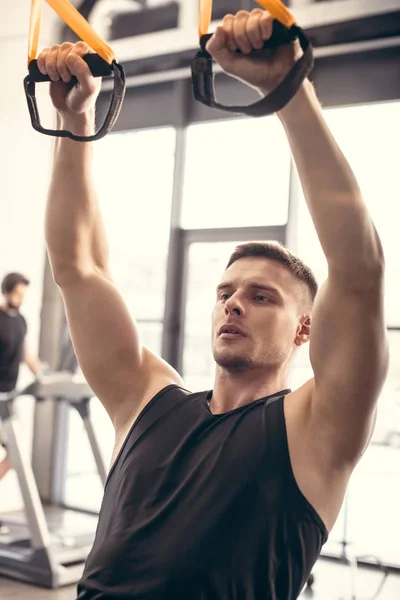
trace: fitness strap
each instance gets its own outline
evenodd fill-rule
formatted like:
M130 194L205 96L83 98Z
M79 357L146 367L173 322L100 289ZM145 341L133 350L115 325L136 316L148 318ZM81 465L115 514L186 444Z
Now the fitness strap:
M207 42L213 35L208 33L212 16L212 0L200 0L199 36L200 40L200 50L196 55L191 67L193 87L195 99L209 107L240 114L256 117L269 115L281 110L295 96L304 80L310 73L314 66L314 60L312 46L304 31L296 23L292 14L280 0L257 0L262 7L269 11L274 20L273 25L273 32L270 39L266 40L262 49L253 51L250 56L261 58L270 56L273 51L280 46L292 43L298 38L304 53L277 88L259 101L249 106L237 106L223 105L217 102L214 88L213 59L206 49ZM238 49L236 53L242 53Z
M51 81L49 77L42 74L38 68L36 58L37 54L43 4L44 0L32 0L30 23L28 58L28 75L24 80L24 87L33 128L37 131L50 136L65 137L81 142L95 141L103 137L112 130L119 116L125 95L126 85L123 67L118 63L112 50L105 41L101 39L86 20L68 0L45 0L49 4L72 30L97 53L85 55L84 60L88 65L94 77L114 77L114 89L110 106L104 122L100 129L93 136L80 136L66 130L57 130L45 129L41 124L36 100L35 87L36 83ZM74 76L71 80L71 86L77 85L78 81Z

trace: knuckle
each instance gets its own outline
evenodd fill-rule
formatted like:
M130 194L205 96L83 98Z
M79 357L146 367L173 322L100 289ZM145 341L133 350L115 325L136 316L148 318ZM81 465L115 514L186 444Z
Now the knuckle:
M239 10L236 15L236 18L241 20L246 19L248 18L250 13L247 11L243 10Z
M75 49L80 52L84 51L88 51L89 47L87 43L83 41L78 41L75 45Z
M260 18L261 22L266 23L270 23L272 22L272 18L270 14L268 12L264 11Z
M231 14L226 14L228 15L225 15L222 21L223 25L228 25L232 23L235 17Z

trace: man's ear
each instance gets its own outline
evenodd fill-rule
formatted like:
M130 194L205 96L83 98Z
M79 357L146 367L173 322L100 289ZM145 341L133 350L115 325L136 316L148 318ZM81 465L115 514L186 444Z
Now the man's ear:
M299 347L306 343L310 341L311 327L311 316L304 316L300 321L295 341L295 344Z

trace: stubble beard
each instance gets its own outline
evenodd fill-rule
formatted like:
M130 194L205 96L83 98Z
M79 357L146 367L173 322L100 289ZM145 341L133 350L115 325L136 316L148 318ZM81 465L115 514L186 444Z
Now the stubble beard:
M240 353L237 349L229 348L225 348L219 349L214 346L212 351L214 359L217 365L223 369L231 373L238 373L243 372L254 366L250 353Z
M241 353L236 349L230 348L217 348L214 346L212 350L213 356L215 361L218 366L230 373L240 373L262 366L266 367L283 363L287 357L283 349L274 348L274 347L263 348L261 354L258 352L252 354L251 352Z

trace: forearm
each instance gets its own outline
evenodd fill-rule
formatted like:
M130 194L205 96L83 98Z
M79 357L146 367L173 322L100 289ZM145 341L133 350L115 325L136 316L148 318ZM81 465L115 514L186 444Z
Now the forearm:
M45 234L49 255L55 277L58 282L76 272L86 272L96 268L103 268L107 263L107 245L101 221L98 203L92 175L92 145L88 143L78 143L60 137L56 143L52 176L47 204ZM82 135L89 135L93 132L94 120L93 115L79 121L75 118L71 121L59 119L59 127L72 130Z
M279 115L288 137L294 160L296 164L307 204L328 263L329 267L347 276L363 278L367 272L375 273L382 265L383 261L381 244L363 199L355 177L347 161L331 133L323 117L319 103L311 83L307 81L296 96Z
M28 355L25 359L25 363L29 369L32 373L32 374L37 375L41 370L41 363L39 359L33 356Z

